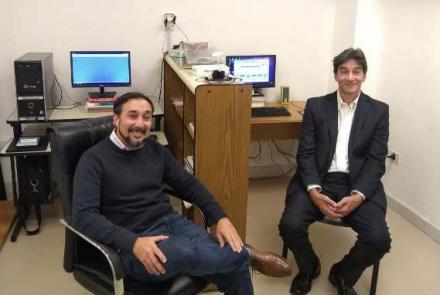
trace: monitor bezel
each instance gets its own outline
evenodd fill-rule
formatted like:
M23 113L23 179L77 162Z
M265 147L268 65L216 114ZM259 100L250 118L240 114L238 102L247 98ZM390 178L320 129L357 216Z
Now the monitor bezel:
M78 88L99 87L101 86L106 87L127 87L131 86L132 81L131 74L131 53L127 49L122 51L70 51L70 68L71 80L71 84L73 88ZM128 54L128 68L129 80L127 83L123 82L113 83L115 82L103 83L83 83L79 84L74 82L73 71L73 55L75 54Z
M255 88L272 88L276 86L276 55L274 54L264 54L260 55L230 55L226 56L225 61L226 65L231 69L229 63L230 65L230 60L236 59L238 58L243 59L247 59L264 58L269 57L272 61L273 59L273 67L269 67L270 71L269 72L269 82L246 82L244 83L250 84Z

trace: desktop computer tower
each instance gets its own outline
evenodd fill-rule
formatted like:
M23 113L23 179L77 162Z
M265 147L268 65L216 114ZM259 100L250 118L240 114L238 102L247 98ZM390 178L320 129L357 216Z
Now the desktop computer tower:
M17 110L18 120L23 122L30 121L47 121L54 103L52 97L53 75L53 66L52 53L36 52L30 52L32 53L27 53L14 61L15 78L17 101Z
M51 191L51 163L48 155L32 155L27 156L21 156L17 157L17 170L20 198L24 202L30 204L35 202L42 204L50 202L52 198ZM38 198L38 200L33 200L33 198Z

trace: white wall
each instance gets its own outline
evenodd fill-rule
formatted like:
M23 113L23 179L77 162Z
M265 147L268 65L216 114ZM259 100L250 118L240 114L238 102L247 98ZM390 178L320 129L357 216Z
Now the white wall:
M191 41L209 41L212 47L227 54L270 53L277 54L277 84L291 85L295 97L306 97L322 93L326 88L326 81L320 77L327 75L329 67L328 55L331 47L334 10L334 1L323 0L245 1L227 0L223 1L179 0L161 1L157 2L137 0L126 1L104 0L90 1L22 0L18 1L3 1L0 16L0 96L2 100L0 111L0 140L5 140L12 135L10 126L6 126L5 119L15 106L15 95L13 69L13 60L24 53L31 51L53 51L55 72L60 81L72 96L84 99L88 89L72 89L70 85L69 50L132 50L132 62L133 88L153 95L161 59L161 51L164 34L162 26L162 14L170 11L177 15L177 22L188 35ZM172 30L170 41L184 40L183 35L177 30ZM268 91L268 99L275 98L279 93L279 87ZM117 89L121 92L129 89Z
M398 166L392 166L386 178L389 194L400 201L435 227L440 231L440 200L439 196L440 188L440 157L439 153L440 139L440 122L439 118L440 110L440 91L439 87L440 77L440 40L439 36L440 28L440 2L427 0L417 2L390 0L380 5L383 11L382 20L384 31L384 43L382 55L382 64L377 88L392 106L391 111L391 129L390 146L400 152L402 163Z
M423 230L427 231L435 239L440 241L440 200L439 196L440 186L439 178L440 156L437 149L440 144L440 90L438 86L440 81L440 54L440 2L428 0L415 1L407 0L370 1L364 0L359 2L358 30L356 34L356 44L367 50L367 57L372 69L368 74L369 84L364 85L367 92L390 104L390 135L389 146L400 153L400 165L389 164L384 179L384 183L392 205Z
M13 61L24 53L32 51L53 51L54 70L59 80L70 95L75 99L85 100L86 94L90 89L72 89L70 83L69 50L130 50L132 55L132 89L140 90L153 97L158 95L158 78L161 62L163 39L167 41L165 49L186 38L176 28L165 38L162 21L163 13L170 12L177 14L177 23L186 33L191 41L209 41L210 47L226 54L277 54L276 88L266 90L268 100L278 99L279 93L279 85L289 85L294 98L304 98L319 95L327 90L326 78L330 67L329 54L332 44L335 0L316 0L234 1L170 0L157 2L137 0L126 1L106 0L87 1L83 0L70 1L64 0L21 0L17 1L2 1L0 13L0 142L12 137L12 128L4 122L16 105L13 69ZM3 159L2 164L6 183L10 181L8 159ZM273 162L263 155L262 165L273 165ZM118 88L119 93L126 92L129 88ZM67 100L62 104L72 104Z
M357 19L357 9L358 1L350 0L337 0L335 4L335 12L333 32L333 36L331 52L329 54L329 62L332 62L333 57L337 55L345 49L353 46L354 42L356 25ZM332 63L331 63L328 78L328 92L333 92L337 87L337 83L335 82Z

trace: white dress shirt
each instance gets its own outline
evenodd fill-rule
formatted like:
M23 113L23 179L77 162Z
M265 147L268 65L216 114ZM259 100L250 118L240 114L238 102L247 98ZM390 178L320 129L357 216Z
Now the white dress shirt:
M349 104L345 103L342 99L340 95L339 91L337 91L338 117L338 131L335 152L328 172L336 172L349 173L349 165L348 148L350 133L352 126L354 115L356 110L357 104L360 94L358 96L354 101ZM317 184L312 184L307 186L307 192L313 188L317 188L320 192L322 190L321 186ZM359 193L364 200L365 200L364 194L356 190L352 190L351 194Z
M359 97L359 95L355 100L349 104L345 103L340 96L339 91L337 92L338 114L338 129L336 145L335 152L328 172L338 172L349 173L349 168L348 147L349 139L355 111Z

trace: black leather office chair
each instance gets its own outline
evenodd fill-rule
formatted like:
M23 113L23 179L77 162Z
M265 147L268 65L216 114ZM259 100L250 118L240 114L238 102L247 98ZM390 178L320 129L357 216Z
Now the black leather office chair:
M63 208L64 218L61 222L66 226L64 258L64 269L68 272L72 272L76 280L87 289L95 294L116 294L135 295L139 294L170 295L184 295L197 294L207 286L207 282L202 279L181 275L160 283L144 283L131 278L124 275L118 254L115 250L88 237L71 227L71 208L73 177L79 159L83 152L109 135L113 129L111 116L99 118L83 120L49 128L48 131L52 152L54 174Z
M380 260L373 265L373 269L370 287L370 291L369 294L371 295L375 295L376 293L378 276L379 270ZM349 227L349 225L345 224L342 220L338 219L332 219L325 217L319 221L321 222L330 225L345 227ZM288 248L286 244L283 244L282 256L287 259L288 252Z

